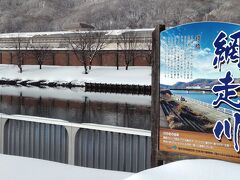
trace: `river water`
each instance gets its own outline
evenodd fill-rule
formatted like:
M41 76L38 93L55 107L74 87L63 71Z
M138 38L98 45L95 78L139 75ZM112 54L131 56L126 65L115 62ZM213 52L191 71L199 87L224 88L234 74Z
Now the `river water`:
M195 99L206 103L212 104L213 101L217 99L217 95L216 95L211 92L201 93L203 92L191 92L190 90L189 94L187 91L173 90L171 90L172 93L183 97ZM233 108L231 108L231 107L227 105L222 103L220 106L221 107L233 110ZM234 101L240 100L240 98L235 98Z
M150 128L150 106L151 96L135 95L113 94L84 92L84 89L44 88L28 87L20 87L0 86L0 113L9 114L15 114L35 116L60 119L78 123L92 123L125 127L144 129L149 130Z

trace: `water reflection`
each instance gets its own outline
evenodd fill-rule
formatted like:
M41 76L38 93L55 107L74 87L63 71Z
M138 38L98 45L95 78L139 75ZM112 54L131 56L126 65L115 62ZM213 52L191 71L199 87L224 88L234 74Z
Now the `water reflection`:
M127 95L115 94L90 93L80 89L58 89L50 88L42 89L34 87L29 88L27 87L18 87L0 86L0 113L11 114L16 114L36 116L61 119L81 123L96 123L109 125L145 129L150 129L150 96Z

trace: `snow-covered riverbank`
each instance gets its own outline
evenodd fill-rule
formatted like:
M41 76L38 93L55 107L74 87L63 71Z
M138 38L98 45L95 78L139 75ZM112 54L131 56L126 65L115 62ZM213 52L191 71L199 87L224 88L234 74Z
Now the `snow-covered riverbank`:
M23 73L19 73L19 68L15 65L4 65L0 64L0 80L19 80L19 82L23 81L27 81L34 82L44 81L48 83L50 82L54 82L59 84L70 83L74 85L83 85L87 82L96 83L119 84L145 85L151 85L151 67L141 66L143 67L137 66L129 67L129 70L125 70L125 67L120 67L120 69L116 71L116 67L102 66L96 66L92 67L92 69L88 74L84 74L84 70L83 66L43 66L42 70L39 69L39 66L35 65L23 65Z

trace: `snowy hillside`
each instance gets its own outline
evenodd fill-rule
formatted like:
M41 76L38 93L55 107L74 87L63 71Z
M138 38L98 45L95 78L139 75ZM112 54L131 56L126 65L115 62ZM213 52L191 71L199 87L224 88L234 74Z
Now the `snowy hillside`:
M0 7L1 15L0 20L1 24L0 28L0 32L20 32L43 31L52 31L63 30L64 28L77 27L81 21L94 25L99 29L114 29L137 28L153 27L157 24L164 23L168 26L172 26L186 22L199 21L228 21L236 23L240 23L239 0L156 0L75 0L0 0Z

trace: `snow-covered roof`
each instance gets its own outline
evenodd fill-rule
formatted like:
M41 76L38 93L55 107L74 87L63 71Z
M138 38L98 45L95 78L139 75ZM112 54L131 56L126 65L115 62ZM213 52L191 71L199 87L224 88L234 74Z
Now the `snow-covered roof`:
M0 34L0 38L15 38L20 37L27 38L37 36L41 36L56 35L60 35L67 34L76 33L73 31L58 31L54 32L29 32L13 33L4 33Z
M34 44L39 45L40 43L50 45L51 49L54 50L69 50L69 43L67 43L66 39L67 37L74 38L75 35L79 33L85 33L90 32L88 31L68 30L70 31L66 31L44 32L30 32L10 33L6 33L0 34L0 50L8 51L9 50L15 50L15 45L17 41L18 38L21 38L21 41L27 43L30 41L31 44ZM155 30L151 28L148 28L144 29L127 29L109 30L105 30L91 31L92 32L100 32L106 34L104 35L106 36L101 38L105 38L108 42L107 46L103 49L106 50L116 50L118 47L118 38L121 34L134 32L135 33L135 37L138 42L138 47L135 48L138 49L142 49L149 50L148 46L145 42L151 41L152 35L152 31Z
M113 35L117 36L122 34L126 32L151 32L155 29L151 28L147 28L149 29L129 29L115 30L110 30L106 31L109 32L105 35L112 35L115 36Z
M71 34L81 33L85 33L89 31L54 31L52 32L28 32L10 33L4 33L0 34L0 38L16 38L20 37L25 38L31 38L37 36L55 36ZM149 32L149 33L153 31L155 29L151 28L148 28L144 29L125 29L111 30L107 30L91 31L94 32L105 32L107 36L108 35L117 36L123 34L121 33L130 32Z

